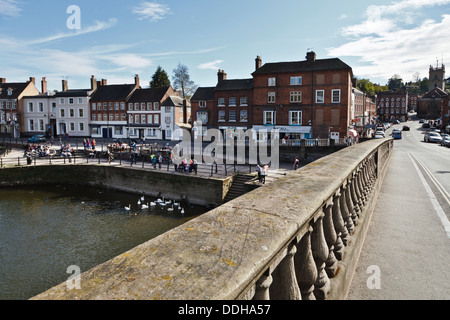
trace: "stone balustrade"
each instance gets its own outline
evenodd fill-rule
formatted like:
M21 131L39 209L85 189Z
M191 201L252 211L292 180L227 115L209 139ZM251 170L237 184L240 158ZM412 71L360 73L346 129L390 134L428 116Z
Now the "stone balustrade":
M241 196L81 274L81 289L71 289L63 282L32 299L164 299L176 300L213 299L281 299L285 300L298 299L345 299L347 294L381 185L387 169L393 146L392 138L369 141L352 146L322 158L275 181Z

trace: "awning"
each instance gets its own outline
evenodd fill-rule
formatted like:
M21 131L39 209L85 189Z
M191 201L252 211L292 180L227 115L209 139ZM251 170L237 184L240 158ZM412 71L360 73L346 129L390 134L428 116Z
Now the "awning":
M357 131L353 129L350 129L349 131L349 135L354 136L352 137L357 137L358 135Z

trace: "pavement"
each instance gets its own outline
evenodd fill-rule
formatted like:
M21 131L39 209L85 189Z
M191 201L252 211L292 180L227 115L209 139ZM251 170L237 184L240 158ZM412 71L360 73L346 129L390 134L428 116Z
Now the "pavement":
M394 142L394 150L391 160L372 218L348 296L348 300L445 300L450 299L450 224L445 212L449 208L439 204L433 191L416 162L410 153L400 147L396 148Z

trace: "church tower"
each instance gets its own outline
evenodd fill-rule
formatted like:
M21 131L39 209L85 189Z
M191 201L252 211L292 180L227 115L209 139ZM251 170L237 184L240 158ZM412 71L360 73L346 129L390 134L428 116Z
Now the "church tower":
M440 68L437 62L436 67L430 66L429 71L429 89L430 91L434 89L436 87L440 88L441 90L445 90L445 67L442 63Z

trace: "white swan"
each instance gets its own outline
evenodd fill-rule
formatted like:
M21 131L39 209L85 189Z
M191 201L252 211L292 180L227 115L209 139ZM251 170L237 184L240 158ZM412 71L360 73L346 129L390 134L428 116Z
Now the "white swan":
M129 211L131 209L131 205L130 203L128 207L126 206L125 205L125 210Z
M158 203L164 203L164 197L161 198L163 199L159 198L155 201Z
M143 200L145 199L143 195L141 198L141 201L145 201Z
M180 203L178 202L174 202L175 207L176 206L180 206Z
M175 210L174 209L172 204L172 207L168 208L167 210L171 212L171 211Z
M146 204L142 204L141 209L147 209L149 207L148 203Z
M165 202L166 205L170 205L172 203L171 200Z
M184 208L181 209L181 214L184 214Z
M150 202L150 206L156 206L156 202Z
M138 205L142 205L141 204L140 198L137 203Z

